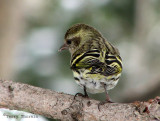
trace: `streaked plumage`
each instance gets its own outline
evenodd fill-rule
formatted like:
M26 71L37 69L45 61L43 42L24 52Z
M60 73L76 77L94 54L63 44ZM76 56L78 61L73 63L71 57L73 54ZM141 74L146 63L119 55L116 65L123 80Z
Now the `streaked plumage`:
M81 87L88 92L93 93L101 93L105 91L108 96L107 91L115 87L118 82L120 76L122 71L122 60L119 53L118 49L116 48L107 41L97 30L90 26L83 24L77 24L68 29L65 35L65 43L61 48L60 50L66 49L70 49L69 50L71 54L71 68L73 72L74 78L77 84ZM109 101L109 97L107 100Z

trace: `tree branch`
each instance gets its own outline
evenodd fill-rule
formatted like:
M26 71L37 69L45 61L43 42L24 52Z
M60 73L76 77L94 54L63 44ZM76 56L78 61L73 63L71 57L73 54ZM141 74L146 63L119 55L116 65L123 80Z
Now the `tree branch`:
M78 97L74 100L72 95L65 94L63 93L59 93L49 90L24 84L11 81L4 81L0 80L0 108L7 108L17 110L21 110L30 112L35 114L39 114L47 117L50 118L65 120L87 120L85 121L92 120L117 120L115 121L122 120L129 121L133 120L137 120L141 121L144 120L160 120L160 97L150 100L147 102L137 102L125 104L115 103L106 103L105 105L101 105L100 107L100 111L99 111L97 106L100 102L95 100L94 99Z

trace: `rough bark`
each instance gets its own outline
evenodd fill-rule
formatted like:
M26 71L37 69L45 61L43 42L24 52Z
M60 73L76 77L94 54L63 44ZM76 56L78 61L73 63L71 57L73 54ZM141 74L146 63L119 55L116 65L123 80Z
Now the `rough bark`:
M0 108L6 108L25 111L30 112L35 114L39 114L47 117L50 118L65 120L87 120L85 121L94 120L100 121L98 120L120 121L126 121L137 120L141 121L154 120L160 120L160 97L157 97L146 102L138 102L122 104L123 103L107 103L103 105L100 106L100 110L98 110L98 106L97 106L100 102L93 99L88 98L78 97L74 100L73 99L74 96L62 93L58 93L50 90L40 88L25 84L15 82L11 81L6 81L0 80Z

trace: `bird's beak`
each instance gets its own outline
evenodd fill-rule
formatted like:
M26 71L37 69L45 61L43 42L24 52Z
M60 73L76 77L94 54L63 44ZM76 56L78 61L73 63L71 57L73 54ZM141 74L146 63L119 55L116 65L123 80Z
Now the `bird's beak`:
M61 52L63 50L64 50L68 49L68 45L66 43L62 45L58 51Z

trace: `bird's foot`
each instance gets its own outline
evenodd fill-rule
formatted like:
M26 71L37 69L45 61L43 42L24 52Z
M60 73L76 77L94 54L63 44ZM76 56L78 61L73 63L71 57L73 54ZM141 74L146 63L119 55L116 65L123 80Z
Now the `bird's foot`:
M76 93L74 97L74 101L76 97L79 96L86 98L90 98L89 97L87 94L77 93Z
M71 106L74 102L77 96L84 97L85 98L89 98L88 94L76 93L73 99L73 103L72 101Z
M100 112L100 106L105 104L106 103L115 103L110 100L105 100L107 101L101 101L98 105L98 109Z

